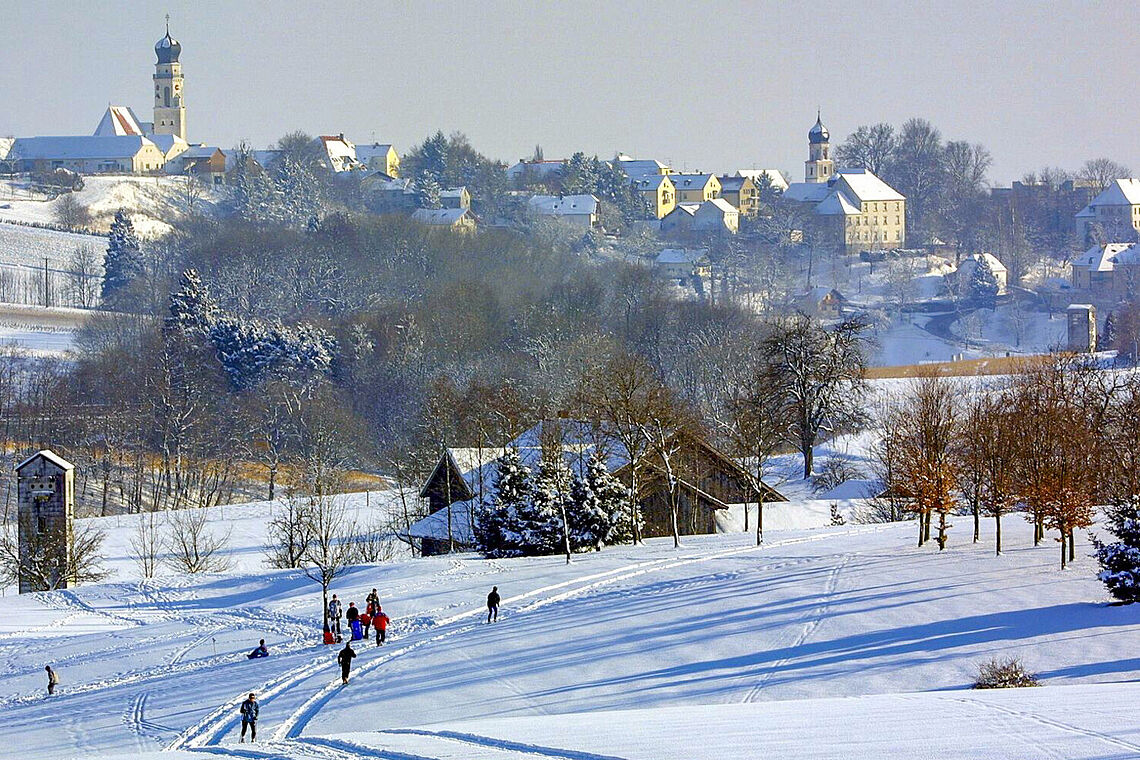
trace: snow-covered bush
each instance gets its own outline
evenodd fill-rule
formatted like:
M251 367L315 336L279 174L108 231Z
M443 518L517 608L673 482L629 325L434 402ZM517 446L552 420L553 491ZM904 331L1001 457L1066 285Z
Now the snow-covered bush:
M972 688L977 689L990 689L1032 687L1041 686L1036 677L1026 670L1020 660L1014 657L1007 658L994 658L979 665L977 669L977 675Z
M1112 543L1104 543L1094 537L1097 558L1102 569L1097 576L1106 586L1113 597L1127 604L1140 600L1140 498L1134 497L1128 501L1110 508L1106 513L1108 529L1120 540Z

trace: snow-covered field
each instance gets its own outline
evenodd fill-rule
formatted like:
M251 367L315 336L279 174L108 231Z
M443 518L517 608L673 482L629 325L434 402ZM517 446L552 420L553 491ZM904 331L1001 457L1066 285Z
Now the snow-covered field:
M188 197L186 177L147 177L124 175L88 175L84 178L84 188L73 195L91 213L94 229L106 232L117 210L124 209L130 214L137 232L144 237L159 237L171 231L170 220L180 217L192 202L203 209L209 208L213 200L213 191L202 185L191 185L193 191ZM0 181L0 220L50 224L54 222L58 198L53 199L31 192L24 181Z
M0 346L13 345L34 356L63 357L74 348L76 333L86 320L99 313L94 311L59 307L48 308L0 303Z
M70 261L77 248L86 248L96 252L95 260L101 264L107 245L106 238L14 224L0 223L0 264L24 266L34 269L42 268L47 258L49 268L66 270L70 268Z
M759 549L746 534L690 537L676 550L669 539L579 556L569 566L559 557L487 561L469 555L408 560L352 568L333 588L347 604L376 587L393 624L385 647L360 644L350 685L340 686L333 649L319 645L319 589L296 572L264 569L259 545L270 506L227 507L213 515L219 529L230 530L236 564L229 574L138 580L124 554L134 518L106 518L113 579L73 591L0 598L0 745L24 758L120 756L291 758L696 758L751 757L1096 758L1140 756L1140 720L1134 712L1140 674L1140 608L1107 606L1083 538L1074 567L1061 573L1052 541L1034 549L1026 523L1013 516L1005 524L1007 552L995 558L987 522L981 545L968 544L969 518L956 518L948 551L915 548L912 524L772 531ZM1043 688L1000 693L968 692L977 662L1014 654L1043 679ZM258 746L237 746L237 701L252 689L262 703ZM485 594L497 584L504 600L500 623L483 625ZM61 674L61 691L49 700L41 691L48 662ZM260 637L267 640L272 656L251 662L244 657ZM371 493L368 510L391 508L397 500Z

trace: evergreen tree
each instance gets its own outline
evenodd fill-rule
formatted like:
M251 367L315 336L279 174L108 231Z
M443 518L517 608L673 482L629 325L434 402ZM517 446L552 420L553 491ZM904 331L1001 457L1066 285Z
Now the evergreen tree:
M632 541L633 531L629 521L628 490L620 480L611 474L603 459L594 456L587 464L584 476L575 478L570 516L571 544L575 551L599 550L605 545Z
M1103 328L1098 336L1097 349L1103 351L1112 349L1114 343L1116 330L1116 321L1114 312L1109 312L1106 317Z
M535 555L546 555L566 551L569 555L569 514L572 510L573 477L563 458L560 449L549 455L543 454L534 481L532 497L522 510L523 535L525 544L524 553Z
M999 290L999 285L995 275L987 260L983 257L978 257L975 262L967 289L967 299L980 308L994 309L996 305L996 300Z
M491 504L482 506L475 532L479 551L490 558L523 556L525 543L522 514L530 500L533 492L528 469L522 464L518 451L509 448L497 465L497 477Z
M415 186L416 203L418 208L429 209L437 209L441 207L441 198L442 188L436 178L428 173L424 172L416 179Z
M1134 497L1109 509L1107 513L1108 528L1119 540L1112 543L1104 543L1095 539L1096 556L1102 568L1097 577L1104 583L1113 597L1127 604L1140 600L1140 497Z
M299 226L309 223L312 218L319 215L321 203L320 198L319 185L309 166L287 154L281 161L276 178L276 196L280 202L279 217L287 224Z
M166 321L166 325L207 335L217 316L217 305L210 296L208 288L202 281L196 270L192 268L184 271L180 279L179 289L170 295L169 315Z
M140 244L130 219L123 210L119 210L116 214L110 230L109 240L105 258L102 296L104 303L113 306L121 306L120 302L125 298L130 285L144 274L144 265Z

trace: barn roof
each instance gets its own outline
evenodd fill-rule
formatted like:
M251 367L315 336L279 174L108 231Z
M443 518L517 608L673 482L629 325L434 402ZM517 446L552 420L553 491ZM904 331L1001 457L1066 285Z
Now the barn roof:
M15 467L18 472L38 458L42 458L46 459L62 469L67 470L73 470L75 466L49 449L44 449L34 454L27 458Z

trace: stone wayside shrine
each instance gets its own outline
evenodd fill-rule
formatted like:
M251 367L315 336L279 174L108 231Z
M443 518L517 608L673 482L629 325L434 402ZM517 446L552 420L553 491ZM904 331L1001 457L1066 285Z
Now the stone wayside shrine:
M17 465L19 550L21 568L34 561L35 555L50 552L58 555L52 565L57 568L70 568L71 541L74 512L74 466L50 450L42 450ZM19 592L24 593L44 590L21 570L19 581ZM76 583L73 578L58 579L57 587L65 588Z

